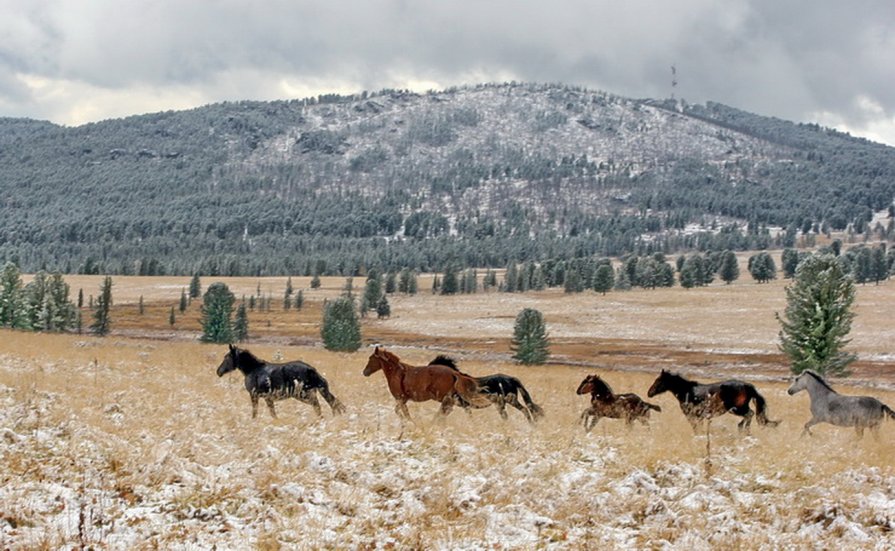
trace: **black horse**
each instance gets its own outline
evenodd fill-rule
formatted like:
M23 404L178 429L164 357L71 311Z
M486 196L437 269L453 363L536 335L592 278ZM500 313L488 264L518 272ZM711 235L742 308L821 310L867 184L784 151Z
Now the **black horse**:
M500 415L504 420L508 419L506 403L521 411L529 422L533 422L543 417L544 413L542 408L533 402L532 398L519 379L508 375L498 373L497 374L474 378L479 385L479 392L484 395L497 406ZM444 355L439 355L428 364L446 366L459 371L454 359ZM461 398L457 402L468 411L472 405ZM519 401L521 395L524 404Z
M648 391L648 398L666 391L671 392L678 400L682 411L696 432L702 421L729 412L744 418L737 426L743 430L748 430L753 416L757 415L759 424L773 427L778 425L779 421L768 420L766 402L752 384L737 380L731 380L710 384L702 384L687 379L678 374L667 371L663 369ZM755 400L755 413L750 409L749 402Z
M318 416L322 416L321 408L316 393L320 393L330 406L334 415L344 413L345 409L341 403L329 390L328 382L311 366L299 360L280 364L270 363L258 358L249 351L229 345L229 350L217 370L219 377L238 368L245 375L245 387L250 395L252 407L252 417L256 418L259 398L264 397L272 417L277 418L274 401L293 398L312 406Z

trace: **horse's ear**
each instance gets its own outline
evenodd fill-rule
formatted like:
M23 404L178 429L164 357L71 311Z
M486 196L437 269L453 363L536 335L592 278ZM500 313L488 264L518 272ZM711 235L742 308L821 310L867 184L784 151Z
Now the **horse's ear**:
M231 352L235 351L235 347L231 344L233 343L228 343L228 345L230 352Z

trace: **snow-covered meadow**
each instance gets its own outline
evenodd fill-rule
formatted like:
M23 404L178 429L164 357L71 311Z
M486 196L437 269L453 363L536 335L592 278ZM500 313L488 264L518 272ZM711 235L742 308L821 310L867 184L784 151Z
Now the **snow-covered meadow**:
M468 359L462 365L475 376L500 371L519 376L548 415L538 426L529 426L514 409L504 423L493 409L436 419L437 403L411 406L416 423L401 427L381 373L367 379L360 374L370 350L336 355L317 348L253 346L262 357L302 357L321 368L349 414L315 420L311 409L297 402L279 402L279 420L272 420L263 406L254 421L239 373L219 379L213 374L225 348L194 343L5 333L0 353L0 548L22 549L91 546L98 548L417 548L436 549L551 548L770 548L797 547L890 548L895 540L895 421L884 424L879 440L856 440L852 431L819 425L813 438L798 438L802 423L809 417L807 396L787 397L784 382L758 382L773 417L784 421L776 431L754 426L751 436L740 437L730 416L712 422L709 458L704 434L694 435L669 395L653 398L664 410L653 414L651 426L627 429L618 421L604 420L587 436L576 421L587 400L573 392L589 369L559 366L532 368ZM645 394L653 374L597 370L618 390ZM411 362L422 363L432 351L409 348L395 350ZM861 388L894 405L893 393Z

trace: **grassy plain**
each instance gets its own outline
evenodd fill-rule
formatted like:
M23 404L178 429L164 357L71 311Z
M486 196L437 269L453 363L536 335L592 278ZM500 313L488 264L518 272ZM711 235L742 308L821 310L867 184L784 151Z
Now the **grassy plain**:
M555 291L510 295L498 293L443 297L427 293L432 280L421 279L419 296L392 298L392 319L364 321L365 344L381 343L412 363L423 363L438 353L450 353L473 375L501 372L519 376L548 416L531 427L513 409L506 423L491 409L437 419L435 403L411 405L415 424L401 425L382 376L362 377L369 348L351 354L326 352L318 343L323 298L337 296L345 280L328 277L320 290L310 290L308 278L293 278L293 287L304 290L304 309L282 311L285 278L223 279L238 297L261 292L272 297L272 311L251 313L249 348L263 358L302 358L320 368L349 414L317 420L309 408L296 402L279 402L280 419L272 420L263 408L253 421L240 375L214 376L225 347L200 343L197 302L170 327L167 320L189 278L115 278L112 336L104 337L0 332L0 545L9 548L285 548L735 548L827 547L886 548L895 532L895 423L887 421L879 439L856 440L853 431L820 425L811 439L798 436L809 415L807 395L786 395L786 363L776 350L778 325L773 315L784 308L784 282L717 284L704 288L570 295ZM661 366L706 380L734 375L754 381L769 403L771 418L783 420L777 430L754 428L750 436L739 435L731 415L712 422L710 464L705 433L694 435L670 395L653 398L664 410L653 415L650 427L625 428L619 421L604 420L587 436L576 421L587 400L573 393L584 375L597 371L618 391L644 393ZM871 394L895 406L895 363L892 282L860 287L851 348L861 356L852 381L833 382L845 393ZM508 361L514 315L525 306L543 311L553 343L553 364L524 368ZM70 277L73 292L97 293L100 277ZM146 309L141 316L136 307L141 295Z

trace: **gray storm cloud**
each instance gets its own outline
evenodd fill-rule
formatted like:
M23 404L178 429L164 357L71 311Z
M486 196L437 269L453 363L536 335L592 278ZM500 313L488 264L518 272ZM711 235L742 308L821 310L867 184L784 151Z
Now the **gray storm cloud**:
M256 3L228 0L214 2L150 1L5 1L0 1L0 115L28 116L70 123L78 118L120 116L145 109L180 108L195 102L286 97L290 90L311 94L422 84L443 86L502 79L579 84L633 97L665 97L672 93L670 65L678 67L677 95L693 102L718 101L756 112L804 122L821 114L852 129L895 122L895 2L890 0L842 2L803 2L686 0L673 2L562 0L548 3L501 0L455 0L447 3L376 0L312 2L276 1Z

